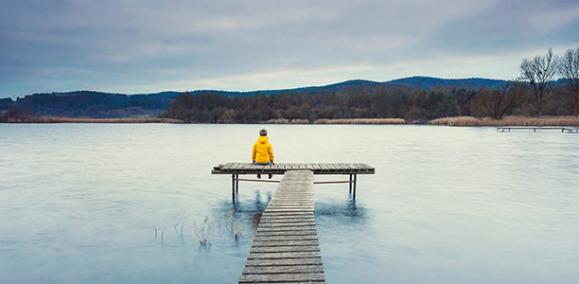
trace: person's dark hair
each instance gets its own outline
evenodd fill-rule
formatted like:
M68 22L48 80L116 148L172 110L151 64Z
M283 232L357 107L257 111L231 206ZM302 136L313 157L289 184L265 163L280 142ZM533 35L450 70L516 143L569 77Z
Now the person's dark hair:
M261 129L259 133L260 136L267 136L267 134L268 134L266 129Z

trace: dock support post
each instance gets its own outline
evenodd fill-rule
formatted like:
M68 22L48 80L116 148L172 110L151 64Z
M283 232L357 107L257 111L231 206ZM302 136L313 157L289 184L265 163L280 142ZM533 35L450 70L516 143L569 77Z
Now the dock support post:
M239 180L239 175L237 174L232 174L232 203L236 204L236 199L238 198Z
M349 176L349 194L352 194L352 190L353 176L351 173Z
M356 174L352 175L354 176L353 185L353 200L357 199L356 198L356 194L357 182L357 176Z
M235 204L236 188L236 175L234 174L232 174L232 203Z
M236 196L238 199L239 187L239 174L234 175L236 176L235 179L235 186Z

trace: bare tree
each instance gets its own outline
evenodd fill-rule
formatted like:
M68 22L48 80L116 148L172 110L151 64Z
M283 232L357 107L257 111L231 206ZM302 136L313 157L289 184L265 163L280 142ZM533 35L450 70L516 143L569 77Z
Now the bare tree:
M472 103L475 113L484 116L488 116L494 119L500 120L506 115L512 112L519 101L523 94L523 87L515 81L507 81L500 89L492 90L483 89L479 90Z
M558 69L559 73L563 78L567 79L570 89L573 93L573 110L576 117L579 117L579 46L575 49L571 49L567 50L565 54L559 59Z
M543 56L536 56L532 59L525 58L521 64L520 69L522 77L530 84L533 90L533 93L536 99L536 106L537 116L541 116L544 102L544 98L549 86L550 82L557 72L556 60L555 60L551 49Z

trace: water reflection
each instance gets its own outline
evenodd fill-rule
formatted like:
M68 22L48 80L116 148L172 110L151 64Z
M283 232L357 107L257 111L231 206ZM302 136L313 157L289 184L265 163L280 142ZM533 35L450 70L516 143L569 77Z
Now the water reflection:
M232 204L229 200L221 202L219 207L211 211L208 219L213 220L210 224L215 224L219 227L224 228L221 232L237 241L243 238L252 238L258 226L263 212L272 198L272 191L255 190L253 198L242 199ZM331 219L332 224L339 225L364 224L367 218L367 209L362 205L357 204L351 197L346 199L338 201L334 200L326 201L317 199L315 213L318 218Z
M342 202L343 203L331 201L318 200L316 203L316 210L315 212L317 217L325 219L327 217L332 219L334 224L339 225L364 224L367 219L367 209L362 205L357 204L355 200L351 199L346 200Z

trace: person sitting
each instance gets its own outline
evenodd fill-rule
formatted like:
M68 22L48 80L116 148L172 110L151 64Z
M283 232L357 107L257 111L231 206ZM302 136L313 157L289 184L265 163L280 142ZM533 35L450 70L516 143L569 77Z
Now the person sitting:
M252 160L254 164L261 165L270 165L274 164L274 159L273 148L271 144L269 143L267 130L261 128L258 139L255 143L252 148ZM257 174L257 178L261 178L261 174ZM269 178L272 179L272 174L269 174Z

